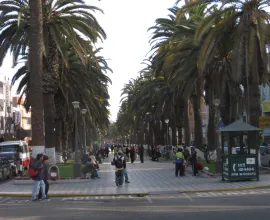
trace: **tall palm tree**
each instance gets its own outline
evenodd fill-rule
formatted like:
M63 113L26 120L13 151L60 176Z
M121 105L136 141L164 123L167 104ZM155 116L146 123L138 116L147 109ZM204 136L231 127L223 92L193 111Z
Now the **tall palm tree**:
M31 73L30 78L29 88L30 92L31 108L31 114L32 136L33 156L40 152L44 152L44 142L43 119L43 114L42 91L41 81L42 67L42 62L43 50L42 52L43 44L43 24L42 7L41 0L29 0L30 16L30 30L31 28L29 39L29 68Z
M83 0L48 0L42 2L43 20L43 36L44 42L42 48L44 47L42 84L43 90L44 119L45 123L45 146L50 154L54 154L54 145L52 137L54 135L53 128L53 124L55 115L54 96L58 89L57 85L59 77L58 70L59 59L58 52L61 56L63 53L61 46L61 41L68 41L72 46L84 64L87 55L92 52L92 47L89 41L94 43L99 39L103 39L107 36L91 12L92 11L102 11L97 7L86 5ZM25 54L28 47L30 33L29 22L29 3L25 0L20 1L14 0L2 2L0 10L2 15L0 19L0 23L3 24L0 28L0 65L9 49L12 52L15 62L21 53ZM88 39L83 39L82 34ZM64 65L69 65L66 61Z

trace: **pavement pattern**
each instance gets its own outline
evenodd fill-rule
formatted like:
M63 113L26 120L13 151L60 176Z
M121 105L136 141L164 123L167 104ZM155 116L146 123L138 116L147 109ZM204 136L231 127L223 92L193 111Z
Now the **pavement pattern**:
M141 163L137 161L133 164L128 163L127 166L129 177L131 183L125 184L121 187L115 187L114 176L115 168L110 163L113 157L111 153L109 157L105 159L104 163L100 165L100 179L91 179L87 182L67 183L56 184L52 183L50 187L49 195L74 195L114 195L138 193L160 194L161 193L178 192L199 191L220 189L221 192L222 189L226 190L250 187L261 187L270 186L270 175L261 175L260 181L253 181L231 182L221 181L221 177L215 178L202 174L196 177L192 176L191 168L187 167L186 177L175 177L174 172L174 164L170 161L154 162L149 160L145 154L146 163ZM12 180L1 184L0 190L0 194L21 195L28 195L32 189L32 185L13 185Z

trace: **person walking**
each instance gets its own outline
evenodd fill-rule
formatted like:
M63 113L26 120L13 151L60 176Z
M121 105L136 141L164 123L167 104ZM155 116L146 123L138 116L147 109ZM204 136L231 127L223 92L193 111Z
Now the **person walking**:
M41 191L41 198L42 200L46 199L45 190L45 185L43 179L44 172L43 165L43 154L38 154L35 161L33 161L33 165L32 166L35 171L37 171L37 175L32 177L32 179L34 182L33 188L32 191L32 201L36 201L38 200L36 196L37 193L40 187Z
M184 160L184 154L181 152L184 151L180 148L179 147L178 151L175 156L176 156L175 165L175 176L177 177L180 172L180 176L183 176L183 168L182 168Z
M136 154L135 153L135 149L133 146L130 150L130 157L131 163L134 163Z
M141 163L144 163L144 148L142 144L140 148L139 147L139 151L140 159Z
M124 176L123 178L124 174L124 170L126 169L126 161L124 157L124 156L120 150L114 158L113 161L116 168L115 177L116 186L122 186L123 184Z
M49 197L48 198L49 185L49 181L48 183L49 175L49 169L48 164L49 160L48 156L44 155L43 158L43 164L42 162L43 168L43 179L45 186L45 193L47 200ZM42 192L41 187L39 190L38 199L41 199L42 197Z
M118 152L118 147L115 145L113 150L114 154L114 156L116 156Z
M198 173L196 163L197 165L197 153L195 149L195 147L191 147L191 163L193 172L193 176L196 176Z

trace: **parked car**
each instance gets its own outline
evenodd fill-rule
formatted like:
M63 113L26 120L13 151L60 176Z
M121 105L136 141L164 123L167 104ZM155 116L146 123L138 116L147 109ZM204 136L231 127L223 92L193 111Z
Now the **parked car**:
M1 142L0 145L0 157L4 157L8 158L8 159L11 164L13 173L15 176L18 175L18 174L20 170L20 173L24 172L22 171L28 168L30 163L30 153L26 142L22 141L8 141L4 142Z
M10 178L12 174L12 171L11 164L8 159L9 158L0 157L0 180L2 180L6 178Z

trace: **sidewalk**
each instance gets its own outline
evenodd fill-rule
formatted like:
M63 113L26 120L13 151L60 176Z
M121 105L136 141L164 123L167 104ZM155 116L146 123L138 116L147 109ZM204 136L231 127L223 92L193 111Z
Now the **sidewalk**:
M200 173L200 176L194 177L192 175L191 169L187 168L186 177L174 177L174 166L172 161L152 162L146 154L145 157L145 163L141 164L138 160L133 164L128 163L127 166L129 177L131 183L125 184L121 187L116 187L114 177L114 167L109 163L112 159L112 154L110 157L104 161L104 163L100 165L101 172L100 173L101 179L90 179L89 182L75 183L51 184L49 194L51 196L84 196L129 195L136 194L134 195L154 194L176 192L180 192L184 193L193 192L219 191L234 190L239 190L257 188L266 188L270 187L270 175L260 175L260 181L230 182L224 182L219 178L212 178ZM0 185L0 196L30 196L32 185L15 185L10 181Z

